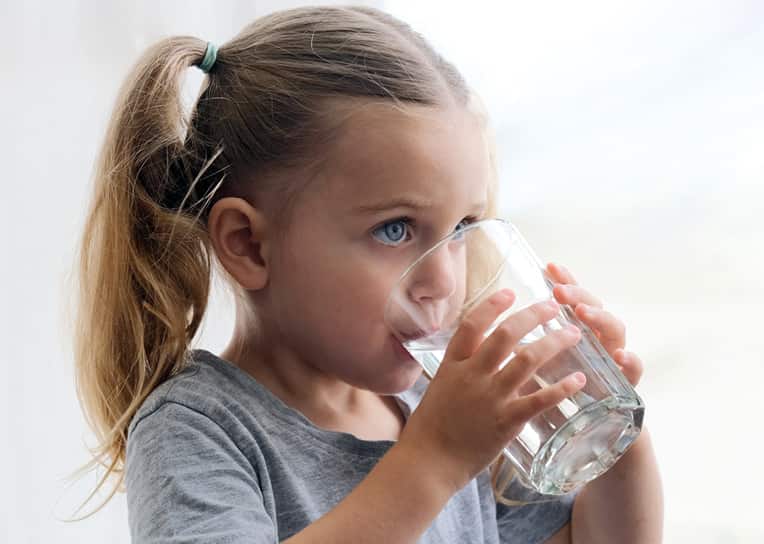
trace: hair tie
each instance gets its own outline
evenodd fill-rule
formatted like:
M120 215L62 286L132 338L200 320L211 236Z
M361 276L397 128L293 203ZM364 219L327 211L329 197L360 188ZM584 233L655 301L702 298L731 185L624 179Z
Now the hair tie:
M217 54L218 49L216 45L211 42L207 42L205 53L201 63L198 66L201 71L205 73L208 73L216 62Z

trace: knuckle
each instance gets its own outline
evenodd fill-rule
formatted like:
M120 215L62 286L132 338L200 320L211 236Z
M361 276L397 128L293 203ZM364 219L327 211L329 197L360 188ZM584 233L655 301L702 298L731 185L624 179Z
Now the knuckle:
M516 402L510 402L509 409L500 411L502 412L496 418L496 426L502 434L512 433L520 430L525 423L527 418L525 417L523 408L520 404Z
M508 432L514 424L515 414L510 411L505 412L497 414L495 417L495 425L499 432L503 434Z
M461 323L460 327L464 333L471 335L477 334L481 331L479 325L474 317L468 317Z
M541 358L535 351L529 348L523 348L523 349L516 351L516 359L523 365L532 367L539 363Z
M528 404L529 412L533 414L539 413L545 409L547 405L546 395L544 391L540 391L537 393L532 395L527 398Z
M538 321L543 320L549 311L547 303L539 303L533 305L529 307L529 311L533 314Z
M513 413L512 415L500 418L497 422L497 427L500 434L505 436L508 435L518 435L524 421L519 418L517 413Z
M493 333L499 341L504 342L512 342L514 335L513 328L511 323L505 321L505 322L495 329Z

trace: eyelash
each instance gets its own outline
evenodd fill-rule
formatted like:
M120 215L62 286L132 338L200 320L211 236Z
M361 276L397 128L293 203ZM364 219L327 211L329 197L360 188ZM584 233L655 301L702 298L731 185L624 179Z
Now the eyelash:
M408 229L415 226L416 222L413 218L406 216L403 216L386 221L372 229L372 236L376 232L392 224L399 223L403 223L407 226L406 235L409 235ZM465 223L465 226L480 220L475 216L468 216L461 220L459 224ZM406 240L403 240L395 244L390 244L377 240L384 245L390 247L397 247Z

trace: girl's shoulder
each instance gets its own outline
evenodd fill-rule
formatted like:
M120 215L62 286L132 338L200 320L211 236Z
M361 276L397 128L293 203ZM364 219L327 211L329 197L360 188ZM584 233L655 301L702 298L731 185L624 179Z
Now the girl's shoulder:
M136 412L128 429L128 436L141 421L155 413L168 404L174 404L205 416L224 427L236 421L240 415L251 414L253 410L272 403L269 392L250 375L205 349L193 349L188 352L183 368L154 389L146 398Z
M373 444L350 435L317 427L300 412L286 404L252 376L232 363L204 349L194 349L189 351L184 368L153 390L137 410L128 428L128 440L140 423L150 419L150 426L159 432L175 425L184 425L191 431L204 432L210 425L221 430L244 449L251 447L256 449L267 444L269 449L277 449L298 439L330 450L377 458L391 444ZM428 382L421 376L411 388L394 396L407 419L420 402Z

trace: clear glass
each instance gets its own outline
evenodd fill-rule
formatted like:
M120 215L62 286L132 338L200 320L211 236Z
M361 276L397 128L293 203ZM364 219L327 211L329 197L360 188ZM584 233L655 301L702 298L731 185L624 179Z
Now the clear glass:
M568 493L604 473L621 457L640 433L644 414L644 403L589 328L577 318L569 306L562 305L559 314L553 319L539 326L520 341L519 346L530 343L570 322L582 330L582 337L578 344L561 352L543 365L521 389L520 394L529 394L548 384L554 383L579 370L586 375L586 385L578 392L528 422L517 437L506 446L503 453L516 469L521 483L538 492L553 495ZM497 290L511 288L517 296L513 305L498 318L487 332L486 337L508 316L534 303L552 298L553 282L548 278L544 266L512 223L499 219L491 219L473 223L441 240L408 267L391 292L385 313L386 323L404 347L421 365L429 379L435 376L448 344L464 315ZM514 352L500 365L511 364Z

